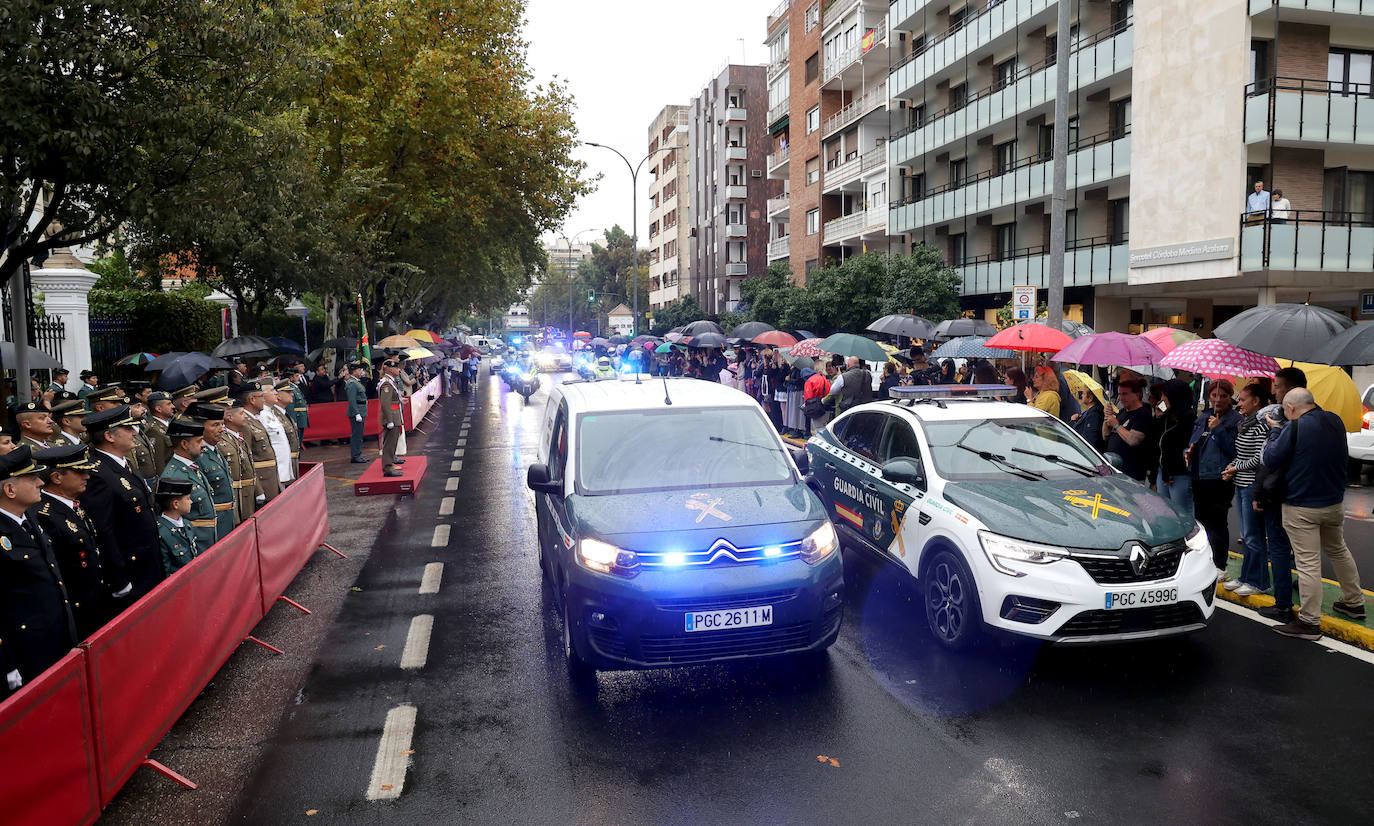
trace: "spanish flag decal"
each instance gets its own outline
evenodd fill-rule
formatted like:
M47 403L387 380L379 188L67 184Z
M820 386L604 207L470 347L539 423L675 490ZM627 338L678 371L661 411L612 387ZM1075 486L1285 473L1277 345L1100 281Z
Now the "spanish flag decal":
M863 524L863 519L859 514L836 502L835 507L837 515L849 522L857 528L862 530Z

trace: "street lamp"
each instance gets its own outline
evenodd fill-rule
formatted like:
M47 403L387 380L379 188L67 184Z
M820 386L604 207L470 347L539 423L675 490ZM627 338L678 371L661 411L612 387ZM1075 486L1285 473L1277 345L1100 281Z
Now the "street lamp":
M638 288L637 206L637 176L642 164L659 152L688 148L682 145L664 146L650 152L636 164L632 164L624 154L612 147L594 142L584 141L585 145L600 148L606 148L618 155L626 164L630 171L632 180L632 241L633 311L634 315L632 332L637 334L637 326L639 317Z
M289 315L295 316L300 318L302 326L303 342L303 347L306 353L309 353L308 338L308 331L306 321L310 308L303 304L298 297L293 297L292 301L285 307L285 312Z

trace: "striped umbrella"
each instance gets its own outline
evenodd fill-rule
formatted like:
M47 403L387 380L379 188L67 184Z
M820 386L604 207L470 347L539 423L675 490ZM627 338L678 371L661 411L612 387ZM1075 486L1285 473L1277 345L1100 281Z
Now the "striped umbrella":
M1016 358L1017 354L1010 350L986 346L987 337L979 336L964 336L952 339L939 347L931 354L931 358L968 358L1005 359Z
M1274 358L1237 347L1220 339L1198 339L1178 345L1160 361L1163 366L1203 374L1210 378L1231 377L1274 377L1280 366Z

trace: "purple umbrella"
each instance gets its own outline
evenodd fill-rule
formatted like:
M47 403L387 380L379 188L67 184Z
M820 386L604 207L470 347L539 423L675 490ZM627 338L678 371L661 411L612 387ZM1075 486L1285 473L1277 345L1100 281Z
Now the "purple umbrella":
M1142 337L1112 332L1085 335L1076 339L1053 356L1052 360L1079 364L1128 366L1133 365L1157 365L1164 357L1164 352L1152 342Z

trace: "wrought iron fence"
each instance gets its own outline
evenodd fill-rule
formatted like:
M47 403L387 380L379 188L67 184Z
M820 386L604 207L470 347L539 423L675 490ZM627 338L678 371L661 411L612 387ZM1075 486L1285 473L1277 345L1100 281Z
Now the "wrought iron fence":
M27 265L24 270L24 297L27 313L27 326L29 345L60 361L62 357L62 350L65 339L65 326L61 318L39 315L32 299L32 288L29 270ZM13 341L15 337L12 327L11 297L8 285L4 285L0 290L0 312L3 316L3 332L5 340ZM12 365L6 365L6 369L12 369Z
M92 364L92 370L104 380L108 377L113 377L120 368L115 367L114 363L128 354L135 352L135 343L134 328L129 319L118 317L109 317L103 318L91 317L89 327Z

